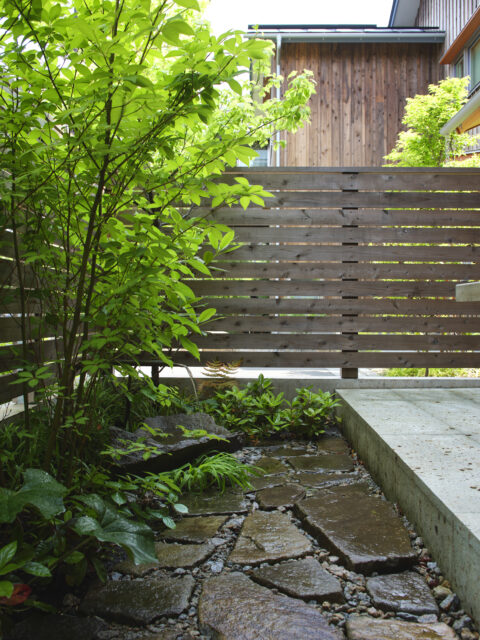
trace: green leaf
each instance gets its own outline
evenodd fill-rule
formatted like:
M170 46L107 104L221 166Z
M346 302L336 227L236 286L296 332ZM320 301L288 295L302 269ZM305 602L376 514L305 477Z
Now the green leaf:
M0 568L5 566L12 560L15 555L17 548L17 541L13 541L5 546L0 550Z
M176 503L172 506L175 510L177 512L181 514L185 514L189 512L188 508L187 506L180 503Z
M14 584L12 582L8 581L0 581L0 597L10 598L13 593L14 588Z
M27 506L32 506L39 510L42 515L47 519L51 518L64 510L63 498L68 491L66 487L59 483L46 472L38 469L27 469L24 474L24 484L17 492L0 488L0 522L7 523L13 522L16 516Z
M64 561L67 564L75 564L83 560L85 556L84 555L83 553L77 550L71 553Z
M129 520L118 512L114 507L105 502L95 494L81 497L82 502L95 512L96 518L85 516L79 518L74 527L75 531L80 535L90 535L102 542L110 542L122 546L127 552L136 564L158 562L155 553L153 532L146 524Z
M216 314L216 309L212 308L208 308L203 311L202 312L198 318L198 323L202 323L207 321L211 318Z
M200 7L197 1L198 0L174 0L174 2L178 5L183 7L187 9L193 9L197 11L200 11Z
M176 525L175 522L172 518L168 516L165 516L161 519L163 520L163 524L168 528L173 529L175 529Z
M194 31L185 21L181 20L171 20L165 24L162 29L162 33L165 38L175 44L179 42L179 36L182 34L190 36L194 36Z
M92 564L93 565L97 575L101 582L105 583L107 580L107 572L104 564L101 559L98 558L94 556L94 557L90 558L90 560Z
M49 569L44 565L38 562L27 562L22 566L22 570L29 574L39 577L51 577L51 573Z

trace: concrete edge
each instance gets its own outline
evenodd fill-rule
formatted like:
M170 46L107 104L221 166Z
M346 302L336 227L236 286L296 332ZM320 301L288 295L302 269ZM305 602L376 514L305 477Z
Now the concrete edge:
M444 574L451 583L461 599L463 606L476 623L480 625L480 587L478 577L480 573L480 540L459 517L450 511L437 495L432 492L416 474L342 396L340 389L339 396L342 401L336 412L342 420L341 425L342 431L388 499L397 503L421 536L433 554Z

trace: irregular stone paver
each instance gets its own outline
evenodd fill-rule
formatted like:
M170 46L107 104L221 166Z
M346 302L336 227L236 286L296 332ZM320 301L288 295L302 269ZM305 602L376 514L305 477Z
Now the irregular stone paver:
M292 457L300 455L306 455L311 452L307 447L299 445L300 446L282 445L269 450L269 455L280 458L287 457Z
M411 565L415 559L415 554L410 544L410 540L406 530L390 504L380 499L369 495L367 486L363 484L346 485L317 490L316 495L295 504L296 511L308 529L319 541L335 551L351 569L368 574L376 570L401 569Z
M399 574L385 575L368 578L366 585L375 606L386 611L395 611L409 613L416 615L433 614L438 614L438 608L434 598L424 579L419 574L410 571Z
M160 537L166 540L180 540L184 542L197 543L205 542L210 538L215 536L219 528L223 525L226 520L226 516L209 516L201 517L194 517L186 518L176 523L175 529L168 529L161 532Z
M217 491L212 491L201 494L190 494L181 497L181 501L189 510L189 515L216 515L236 513L244 513L248 511L250 504L243 494L230 491L226 491L222 494Z
M297 456L288 458L288 461L296 471L315 471L325 469L339 471L352 471L354 467L352 459L350 456L342 454L321 454L323 455L309 456Z
M159 617L180 614L187 608L194 586L194 580L192 576L186 575L176 578L149 578L138 580L111 581L99 588L90 590L84 599L80 608L81 612L90 615L97 615L110 620L122 623L143 625L149 624Z
M317 447L318 453L338 453L349 454L349 448L347 443L344 438L340 437L325 436L318 440Z
M263 476L250 479L250 483L252 486L252 488L246 488L245 493L261 490L261 489L274 487L283 484L286 480L285 475L280 475L276 476Z
M321 567L318 561L312 558L300 560L294 560L273 566L266 566L254 570L252 575L257 581L269 587L276 588L291 596L308 600L314 599L322 602L326 600L333 602L344 602L344 596L340 581L327 571Z
M253 565L268 561L295 558L303 555L312 549L312 545L305 535L293 524L288 516L280 512L256 511L246 517L239 537L229 559L233 563Z
M450 627L443 623L414 623L391 619L373 619L367 616L353 616L346 622L347 636L349 640L457 640L456 634Z
M188 568L196 566L206 560L216 548L212 543L194 544L179 544L173 543L159 542L154 545L160 568Z
M275 487L263 489L257 493L257 500L261 508L266 509L274 509L281 506L290 507L298 500L304 497L305 493L304 488L296 484L287 484Z
M107 623L97 618L87 618L68 615L52 614L34 614L16 625L10 633L8 632L4 635L5 640L61 640L65 639L72 640L97 640L99 633L107 631L108 627Z
M265 475L270 475L286 473L289 471L289 468L281 461L279 459L267 456L264 456L254 463L254 467L258 467L264 471Z
M240 434L231 432L216 424L210 415L201 412L192 414L179 414L167 416L157 416L145 419L145 423L151 427L157 429L168 436L155 438L149 431L141 428L132 433L116 427L110 428L114 445L120 448L125 446L124 441L130 441L135 442L141 439L147 444L157 450L145 461L141 451L122 456L116 464L124 471L130 473L159 472L173 469L199 456L211 451L233 451L241 447L243 439ZM189 430L202 430L219 437L213 438L208 436L194 437L185 434L180 425Z
M358 479L355 475L329 473L325 472L301 472L294 475L291 479L305 487L317 488L322 487L349 482L354 482Z
M266 588L255 584L244 575L239 573L231 573L210 579L205 582L199 603L199 616L200 628L218 640L292 640L296 638L304 640L339 640L344 636L339 631L329 626L320 612L305 603L290 597L273 593Z

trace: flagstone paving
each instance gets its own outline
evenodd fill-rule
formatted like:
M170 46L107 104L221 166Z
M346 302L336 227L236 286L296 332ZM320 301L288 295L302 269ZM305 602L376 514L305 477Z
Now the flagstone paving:
M94 583L82 600L73 591L65 597L62 611L57 615L34 616L21 622L5 640L23 640L27 638L72 640L83 623L85 640L386 640L480 640L478 632L441 571L442 558L433 559L411 526L382 495L354 454L346 456L347 445L342 438L330 436L316 443L292 442L260 447L245 447L234 455L251 465L259 462L268 475L252 479L253 488L186 496L181 500L189 509L189 514L178 522L176 530L157 531L156 550L160 563L136 567L126 560L114 564L106 584Z

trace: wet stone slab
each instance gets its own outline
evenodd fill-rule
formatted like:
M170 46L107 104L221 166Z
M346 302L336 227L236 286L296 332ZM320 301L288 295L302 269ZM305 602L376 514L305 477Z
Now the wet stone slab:
M354 466L351 458L349 455L341 454L320 454L322 455L308 456L296 456L287 459L290 465L297 471L309 471L326 470L345 471L343 472L353 471Z
M253 565L268 561L295 558L299 557L311 551L312 545L305 535L293 524L288 516L279 512L256 511L245 519L241 533L229 558L231 562L243 565Z
M203 516L186 518L176 523L175 529L168 529L161 532L160 537L164 539L173 541L178 540L191 543L202 543L215 536L219 528L223 525L226 520L225 516Z
M376 619L366 616L352 616L346 623L347 634L348 640L458 640L456 634L450 627L443 623L416 623L390 619Z
M240 573L229 573L206 581L199 602L199 621L201 630L207 635L219 640L291 640L295 638L313 640L339 640L344 637L339 631L329 626L320 612L301 601L287 596L272 593L269 589L256 584Z
M115 566L115 570L121 573L138 577L143 577L154 569L163 568L175 569L176 568L188 568L196 566L206 560L215 549L215 545L207 543L199 544L181 544L161 542L156 542L155 547L158 563L148 563L136 565L130 560L122 562Z
M375 606L385 611L392 611L410 613L415 615L434 614L438 614L438 608L431 592L425 581L419 574L412 572L404 572L400 574L395 574L372 577L367 580L367 589L371 596Z
M250 479L251 488L246 488L244 493L249 493L254 491L258 491L267 488L275 487L280 485L286 482L287 478L283 475L263 476L257 477Z
M187 608L194 586L194 580L192 576L186 575L178 578L149 578L138 580L111 581L99 588L90 590L81 604L80 611L87 615L97 615L111 621L136 625L146 625L163 616L178 615Z
M97 618L88 618L56 614L40 614L36 613L16 625L11 632L6 632L3 640L62 640L66 639L71 640L97 640L101 633L107 630L108 626L104 621Z
M255 580L271 588L275 588L293 597L309 600L317 600L321 602L328 600L332 602L344 602L344 596L340 581L322 568L318 561L312 558L300 560L294 560L273 566L266 566L254 570L252 575Z
M408 534L400 519L395 513L391 505L385 501L369 495L367 485L361 483L347 486L339 486L316 490L315 495L295 504L295 510L307 529L316 537L320 544L324 544L341 557L348 568L368 574L374 571L384 571L407 568L415 561L415 554L411 546Z
M293 457L301 455L307 455L312 453L312 450L305 446L299 445L298 446L292 445L282 445L271 449L268 453L271 457L282 458Z
M280 460L276 458L268 456L264 456L257 460L254 464L255 467L258 467L263 470L265 475L283 474L288 472L290 469Z
M250 507L250 502L245 498L243 494L232 491L227 491L220 493L216 491L207 492L200 494L190 494L181 497L181 501L189 510L189 515L218 515L236 513L244 513L248 511Z
M305 487L312 488L316 488L325 487L338 484L347 483L351 483L357 481L358 477L354 475L341 473L340 474L323 472L300 472L291 477L293 480Z
M328 436L324 436L318 440L317 445L318 454L325 453L349 454L349 448L347 443L345 439L341 437Z
M264 489L258 492L256 497L259 504L262 509L275 509L282 506L287 508L292 507L296 501L304 497L305 493L303 487L298 484L286 484L277 487Z

